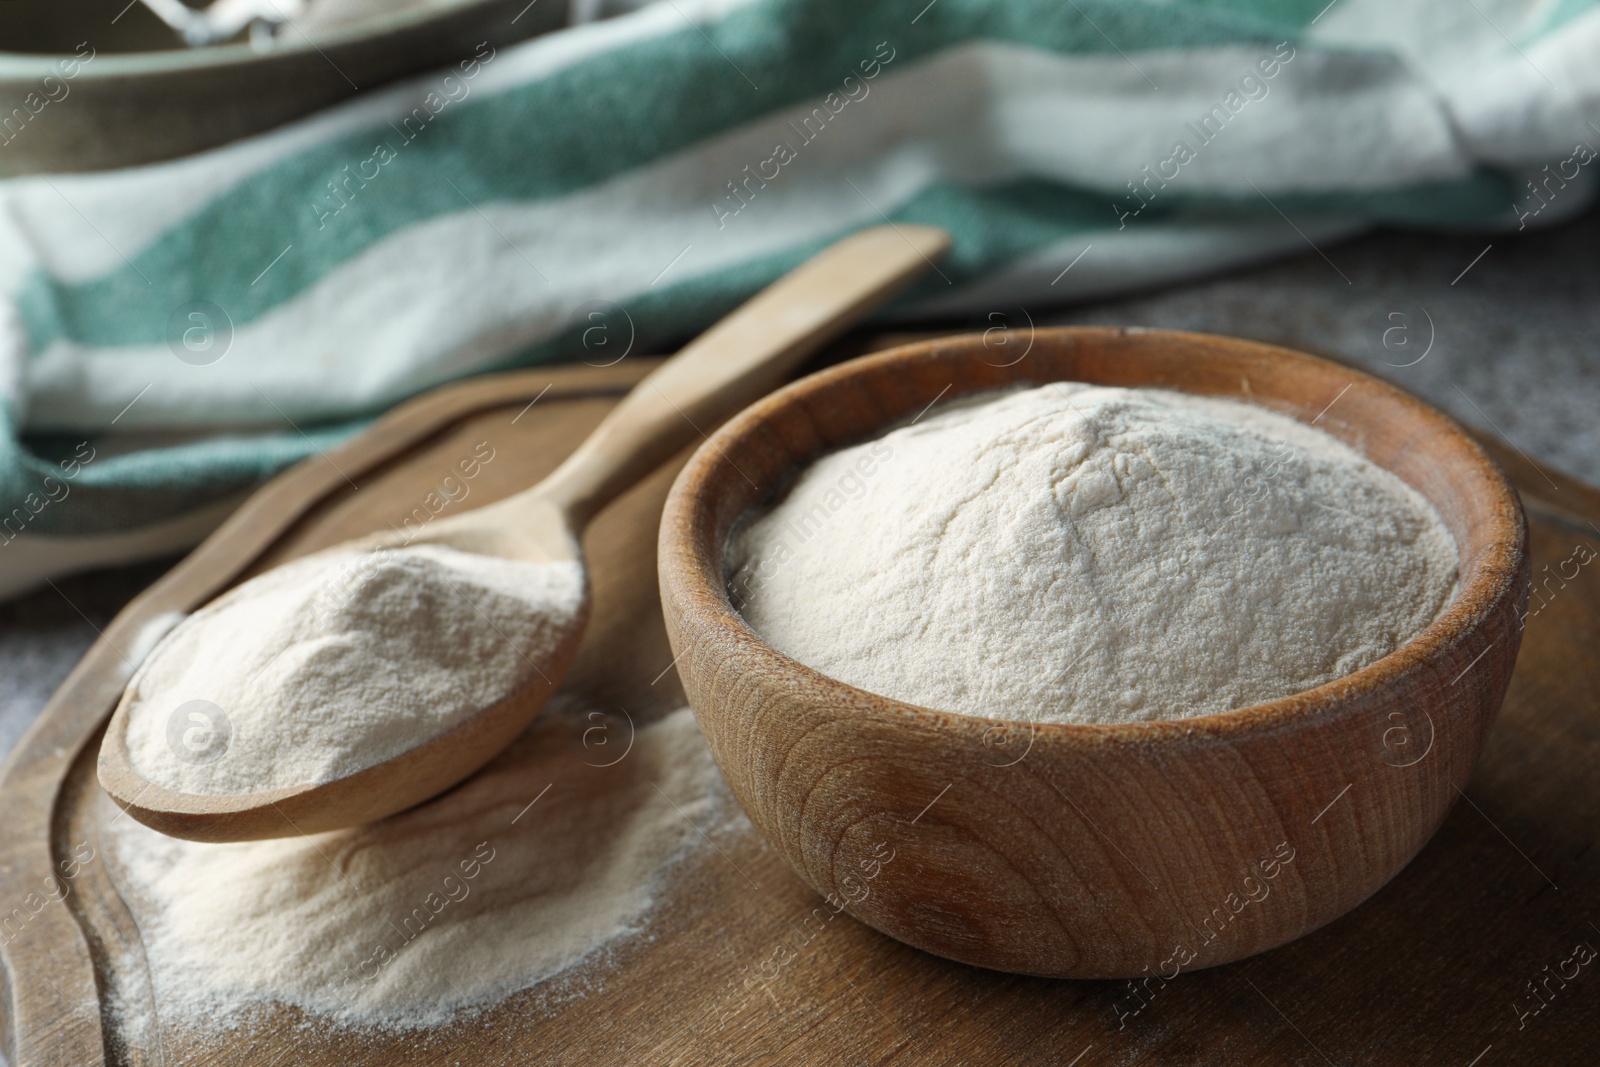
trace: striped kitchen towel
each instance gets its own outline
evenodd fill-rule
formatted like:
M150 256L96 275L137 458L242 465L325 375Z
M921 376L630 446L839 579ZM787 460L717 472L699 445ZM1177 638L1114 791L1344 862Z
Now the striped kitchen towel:
M955 235L952 256L898 305L898 314L970 315L1098 296L1306 248L1378 224L1519 229L1570 214L1588 201L1600 135L1600 15L1593 0L1225 0L744 0L668 0L500 51L485 45L438 73L369 93L289 127L191 158L102 174L21 178L0 184L0 593L73 569L170 551L198 539L251 485L338 439L393 401L450 378L510 366L649 350L696 330L832 239L883 219L939 225Z

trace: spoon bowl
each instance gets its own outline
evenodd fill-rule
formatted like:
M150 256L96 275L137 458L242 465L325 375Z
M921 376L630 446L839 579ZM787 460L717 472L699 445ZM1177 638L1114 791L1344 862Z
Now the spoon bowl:
M256 840L321 832L369 822L406 810L422 800L447 790L479 769L521 734L552 696L576 656L590 611L587 587L580 610L561 640L516 689L453 727L389 759L333 781L239 794L202 794L182 792L145 778L133 766L128 755L126 700L113 715L101 744L98 771L102 786L124 810L143 823L171 836L206 842Z
M334 546L306 560L432 545L513 561L582 564L581 533L600 508L722 419L775 386L810 353L929 267L949 244L942 230L900 225L867 229L832 246L763 291L647 376L545 481L512 497L431 524L414 538L376 535ZM443 731L392 757L332 781L248 793L216 794L183 792L144 777L129 756L129 728L143 669L129 682L101 743L97 773L104 789L123 809L145 824L170 835L208 841L248 840L315 832L364 823L404 810L456 784L489 761L526 727L555 692L577 652L589 610L587 581L573 622L538 663L522 654L529 667L514 690ZM157 662L179 629L207 625L206 608L186 619L150 652L147 663ZM247 596L250 582L226 595Z
M665 618L679 672L715 759L745 812L802 879L840 908L890 936L943 957L1006 971L1075 978L1146 977L1150 994L1179 973L1260 953L1326 924L1376 892L1422 849L1461 794L1509 683L1529 590L1526 527L1518 497L1496 465L1449 418L1386 382L1311 356L1234 339L1160 331L1062 328L1037 332L1026 358L1000 363L978 335L914 344L832 368L790 385L735 417L698 450L676 481L662 520L659 569ZM781 654L745 623L729 597L724 548L737 522L771 502L812 461L947 401L998 388L1060 381L1155 387L1250 401L1326 430L1407 482L1437 509L1458 545L1458 594L1435 620L1395 651L1357 672L1302 693L1225 713L1151 723L1065 724L1039 721L1039 709L1017 708L1015 719L987 719L918 706L842 683Z

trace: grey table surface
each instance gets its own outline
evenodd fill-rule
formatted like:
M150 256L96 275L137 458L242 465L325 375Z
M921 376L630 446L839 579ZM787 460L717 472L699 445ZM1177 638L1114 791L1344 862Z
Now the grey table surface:
M1371 368L1482 430L1498 434L1524 453L1592 483L1600 481L1600 359L1593 354L1600 331L1600 215L1599 209L1557 230L1498 236L1381 233L1202 282L1078 307L1012 315L1013 322L1145 325L1225 333L1331 355ZM0 606L0 754L9 753L72 666L121 607L173 563L169 560L71 577Z

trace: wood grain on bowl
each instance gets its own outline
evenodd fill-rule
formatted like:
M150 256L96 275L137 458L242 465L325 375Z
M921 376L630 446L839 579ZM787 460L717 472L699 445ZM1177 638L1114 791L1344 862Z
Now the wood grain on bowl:
M1493 461L1447 417L1393 386L1325 360L1229 338L1155 331L1074 328L1040 331L1025 359L998 366L978 336L915 344L825 370L766 398L712 436L680 475L662 521L660 570L663 606L680 674L721 770L750 817L807 883L880 931L941 956L1002 970L1082 979L1176 973L1247 957L1300 936L1347 912L1391 879L1438 829L1465 783L1504 695L1519 646L1528 579L1525 520L1516 494ZM1003 386L1059 380L1163 388L1250 400L1328 430L1413 486L1438 509L1460 548L1460 592L1435 622L1392 654L1354 674L1292 697L1222 714L1168 722L1088 726L994 721L913 706L846 686L779 654L745 625L726 595L723 551L738 519L771 499L807 462L948 399ZM896 850L895 870L861 893L859 871L884 841ZM1250 908L1249 929L1218 939L1213 932Z

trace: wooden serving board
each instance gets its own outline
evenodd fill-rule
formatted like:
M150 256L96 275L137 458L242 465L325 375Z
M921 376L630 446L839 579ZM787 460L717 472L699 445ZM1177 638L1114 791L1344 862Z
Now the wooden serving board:
M579 969L579 997L516 996L490 1012L426 1034L395 1038L337 1029L285 1007L233 1033L163 1017L155 1034L127 1043L110 999L153 1011L138 931L104 869L94 758L100 731L138 654L139 630L161 612L188 609L263 567L405 518L480 441L495 450L459 507L477 506L531 484L557 462L651 364L632 359L615 367L519 372L445 388L402 407L355 440L285 474L260 491L218 533L122 613L60 689L0 775L0 895L0 958L5 980L4 1049L14 1067L209 1064L798 1064L1336 1064L1571 1065L1600 1063L1600 966L1572 964L1576 945L1600 946L1600 565L1565 562L1600 548L1600 493L1542 469L1491 440L1528 503L1536 585L1550 575L1542 609L1530 619L1511 693L1465 798L1421 855L1372 901L1303 940L1237 964L1189 974L1140 997L1129 982L1068 982L1005 975L947 962L897 943L827 908L744 823L673 870L643 937ZM659 615L655 570L655 526L676 462L605 511L586 539L596 592L595 617L569 686L645 720L682 701ZM95 850L58 903L37 894L83 842Z

